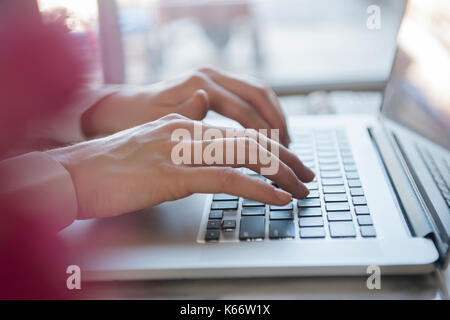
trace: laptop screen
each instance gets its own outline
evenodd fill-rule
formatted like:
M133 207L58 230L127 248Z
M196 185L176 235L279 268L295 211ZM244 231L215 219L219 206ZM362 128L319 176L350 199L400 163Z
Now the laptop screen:
M397 53L394 62L391 75L385 90L382 112L389 118L413 130L450 150L450 13L450 1L445 0L439 1L410 1L406 10L404 19L399 32Z

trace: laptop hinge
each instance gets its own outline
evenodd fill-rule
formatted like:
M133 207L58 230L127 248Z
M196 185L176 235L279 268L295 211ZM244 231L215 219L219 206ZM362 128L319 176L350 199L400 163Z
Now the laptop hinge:
M433 233L433 229L424 210L423 205L418 197L405 169L406 165L401 157L396 143L388 136L387 132L382 125L379 127L368 128L369 135L380 157L381 162L385 170L387 176L390 182L396 199L401 212L412 236L421 237L428 237Z
M402 147L395 135L391 135L384 122L380 121L382 126L374 128L369 128L369 134L380 157L388 178L392 186L401 211L409 230L413 236L429 238L435 244L440 256L439 262L443 267L449 264L449 245L445 239L442 239L438 228L435 224L426 202L423 198L413 176L414 172L411 171L408 157L404 154Z

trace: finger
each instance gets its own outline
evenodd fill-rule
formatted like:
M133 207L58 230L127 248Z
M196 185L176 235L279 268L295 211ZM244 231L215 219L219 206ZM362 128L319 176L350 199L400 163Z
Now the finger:
M255 179L236 170L228 167L198 167L194 168L187 168L186 172L188 184L189 193L225 193L250 199L275 205L283 205L288 203L291 198L290 194L280 189L278 189L260 179Z
M286 121L275 93L270 89L254 81L254 83L249 79L244 79L215 69L207 68L201 69L210 76L213 81L240 97L249 102L259 111L262 116L269 124L273 128L277 128L281 130L281 140L283 144L287 146L290 142L290 138L288 133Z
M208 95L205 90L200 89L200 90L195 91L193 95L185 101L179 105L174 108L173 112L183 115L191 119L196 120L202 120L206 115L209 109L209 99Z
M256 132L258 141L263 147L268 148L268 150L272 152L278 149L278 155L276 152L275 156L279 157L282 161L294 171L296 175L300 180L305 182L309 182L313 180L315 176L314 172L302 163L302 162L292 151L288 149L284 146L278 143L278 141L269 138L259 132Z
M240 123L244 128L263 129L270 129L271 127L262 117L250 104L231 92L224 89L216 84L212 83L208 86L207 92L210 99L211 110L212 109L219 113Z
M281 159L282 163L283 162L294 171L295 175L302 181L309 182L313 180L315 176L314 172L302 163L302 161L291 151L282 145L278 143L278 141L269 138L259 132L239 129L233 129L220 127L220 128L211 126L207 124L203 124L204 129L220 129L223 137L227 137L229 138L233 136L242 137L249 136L256 140L265 148L272 152L275 152L275 156Z
M255 130L244 129L237 129L213 126L203 123L198 123L196 124L202 126L203 135L200 137L207 140L215 138L215 139L230 138L240 138L249 137L254 139L266 149L272 152L278 158L290 168L301 181L308 182L312 181L314 179L315 175L313 171L304 165L298 157L288 149L280 144L275 140L269 138ZM195 122L187 122L186 126L191 132L193 134ZM214 132L219 130L218 134L214 134L213 136L208 136L207 132ZM271 177L267 176L270 180Z
M299 180L293 170L284 163L272 153L252 139L239 137L241 138L233 138L209 140L204 140L185 142L192 145L186 147L194 150L187 164L191 166L202 166L209 165L214 166L238 168L245 167L259 173L272 180L283 189L289 192L296 198L304 198L309 192L305 185ZM264 161L262 161L262 155L264 155ZM197 152L202 154L193 154Z

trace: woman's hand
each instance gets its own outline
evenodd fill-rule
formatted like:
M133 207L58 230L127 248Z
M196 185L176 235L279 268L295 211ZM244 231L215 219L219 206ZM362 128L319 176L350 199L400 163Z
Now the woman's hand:
M311 181L314 176L313 172L304 166L298 158L286 148L254 131L249 132L255 139L246 137L228 138L221 142L232 141L236 149L239 141L244 146L246 158L245 164L237 164L237 149L228 154L229 150L224 147L223 158L229 162L226 154L234 156L232 164L213 164L209 167L205 164L176 164L173 160L173 148L181 142L172 140L173 131L180 129L193 133L195 125L202 126L202 130L214 128L225 134L225 128L214 127L173 114L154 121L119 132L113 135L60 149L51 150L47 153L61 163L70 173L76 190L79 206L79 218L107 217L134 211L159 204L163 202L182 198L195 193L227 193L277 205L286 204L292 197L303 198L308 194L308 190L301 181ZM259 156L256 163L250 164L248 159L262 150L278 166L277 172L269 177L288 193L259 179L252 178L230 167L247 167L259 173L266 164L261 162ZM193 140L181 140L195 152L195 145L204 147L222 140L196 140L193 134ZM279 150L279 158L262 146L271 145L270 151Z
M290 140L287 130L286 122L275 93L268 87L257 80L229 74L213 68L202 68L196 71L187 73L176 79L145 87L125 89L104 99L84 114L83 119L83 129L88 136L103 135L109 134L151 121L171 113L178 113L195 120L202 120L209 110L213 110L240 123L243 127L257 129L280 129L280 140L283 145L288 146Z

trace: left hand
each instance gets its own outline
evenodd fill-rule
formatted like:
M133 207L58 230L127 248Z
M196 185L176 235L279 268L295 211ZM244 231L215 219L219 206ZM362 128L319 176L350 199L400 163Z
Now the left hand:
M213 68L207 67L188 73L169 81L164 81L150 86L138 88L131 90L124 89L102 100L83 115L83 129L88 136L111 134L115 132L158 119L163 116L172 113L178 113L194 120L202 120L209 110L213 110L240 123L243 127L255 129L280 129L280 142L287 147L290 142L286 121L275 93L269 87L257 80L251 78L234 75Z

